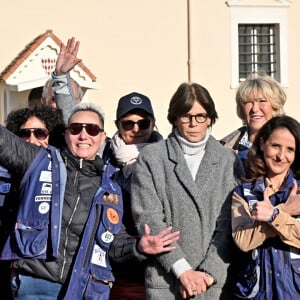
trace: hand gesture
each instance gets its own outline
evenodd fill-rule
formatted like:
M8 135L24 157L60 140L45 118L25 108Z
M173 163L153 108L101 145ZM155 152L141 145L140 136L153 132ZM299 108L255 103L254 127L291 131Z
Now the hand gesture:
M268 192L268 188L266 188L263 193L263 197L264 197L263 201L257 201L257 202L253 204L253 207L251 211L251 218L254 220L267 222L273 213L274 207L271 202L269 198Z
M296 216L300 215L300 194L297 194L298 185L296 180L294 180L293 185L293 187L291 191L287 201L283 204L283 208L285 212L286 212L292 216Z
M182 296L184 299L195 296L198 294L205 293L208 288L209 287L215 283L214 278L208 274L204 272L191 270L187 270L180 275L179 279L181 284L180 287L180 292Z
M75 39L73 36L70 40L69 38L66 46L62 43L60 48L60 52L57 59L56 64L56 68L55 70L57 75L63 75L67 73L74 68L74 66L81 62L81 59L78 59L77 56L78 51L80 42L78 41L77 40L75 44Z
M162 231L157 235L155 236L151 236L150 233L150 228L146 223L144 227L145 232L143 236L141 238L137 246L138 250L143 253L148 254L155 254L172 251L172 250L176 249L176 246L169 246L173 243L179 239L179 231L178 231L171 233L172 227L168 227L168 228Z

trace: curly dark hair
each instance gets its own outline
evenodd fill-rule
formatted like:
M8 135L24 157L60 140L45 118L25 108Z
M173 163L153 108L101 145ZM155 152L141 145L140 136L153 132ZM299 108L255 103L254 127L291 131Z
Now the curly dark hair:
M6 128L13 132L17 136L21 126L29 120L32 116L36 117L46 124L45 125L49 132L49 144L56 147L60 148L65 146L65 142L63 132L64 134L65 126L63 120L62 111L58 109L53 109L52 107L43 105L41 106L35 106L32 108L23 108L11 111L8 115L6 121Z

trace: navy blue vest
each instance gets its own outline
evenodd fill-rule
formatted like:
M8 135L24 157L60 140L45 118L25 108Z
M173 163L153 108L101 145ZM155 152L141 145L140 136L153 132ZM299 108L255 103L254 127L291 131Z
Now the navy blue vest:
M64 164L58 150L50 146L47 150L42 147L23 177L20 184L19 207L15 227L11 233L4 247L0 257L2 260L6 260L22 258L31 258L44 259L48 257L57 257L59 244L61 215L62 208L66 174Z

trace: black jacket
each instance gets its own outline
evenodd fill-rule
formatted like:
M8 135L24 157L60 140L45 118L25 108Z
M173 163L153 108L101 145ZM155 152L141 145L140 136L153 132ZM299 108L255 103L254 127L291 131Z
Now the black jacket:
M17 266L23 270L31 274L37 274L43 278L52 281L63 283L65 282L72 266L73 257L75 257L77 250L90 209L91 204L95 194L101 183L101 176L103 165L102 159L97 156L96 161L89 161L76 158L64 149L61 153L66 165L67 173L67 177L62 216L62 220L61 237L59 249L59 258L48 261L29 259L23 259L18 261Z
M74 157L67 149L60 151L65 162L67 171L67 180L64 198L61 237L59 249L59 259L54 259L49 261L30 259L21 259L15 262L14 266L24 272L52 281L64 283L66 281L71 265L72 259L75 255L88 215L90 206L94 196L101 183L103 164L102 160L98 155L96 160L92 161L85 160ZM0 126L0 164L8 169L17 184L21 179L39 151L40 147L22 140L2 126ZM14 157L13 153L17 153Z

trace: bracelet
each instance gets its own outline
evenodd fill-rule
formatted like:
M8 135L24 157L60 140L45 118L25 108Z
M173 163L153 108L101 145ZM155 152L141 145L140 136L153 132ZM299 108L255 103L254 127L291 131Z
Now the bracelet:
M274 209L271 216L270 217L267 221L267 222L271 223L273 220L274 222L274 220L279 213L279 209L278 208L274 208Z

